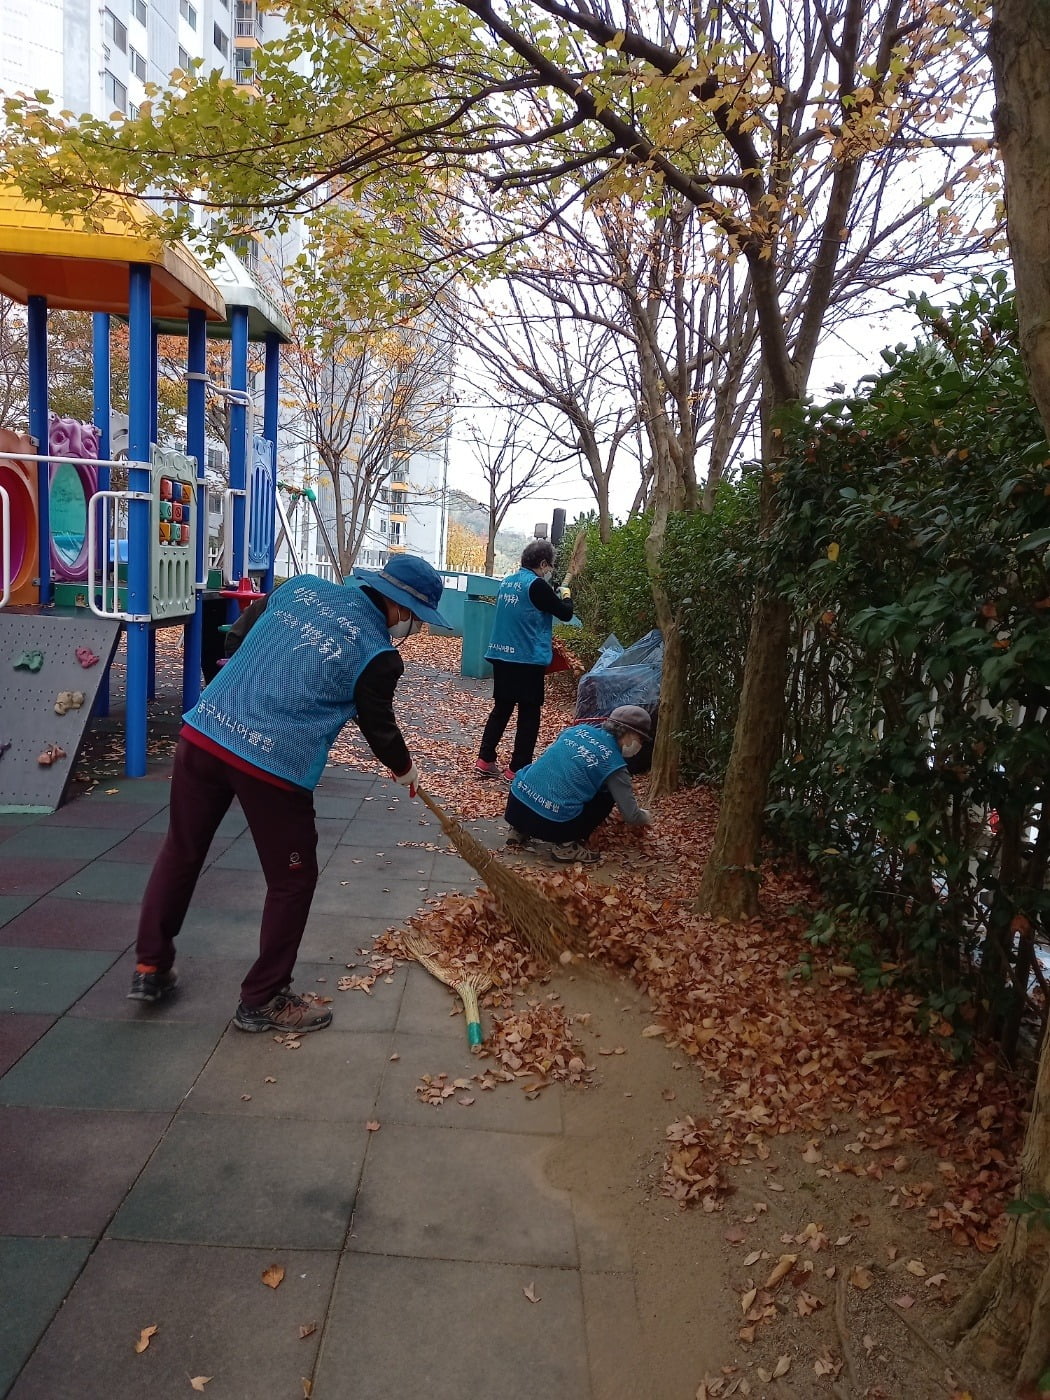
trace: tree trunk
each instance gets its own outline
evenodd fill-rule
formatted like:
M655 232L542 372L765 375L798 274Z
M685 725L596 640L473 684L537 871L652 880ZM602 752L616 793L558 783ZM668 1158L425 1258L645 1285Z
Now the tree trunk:
M1004 168L1009 243L1015 278L1021 346L1032 393L1047 432L1050 436L1050 10L1032 0L1001 0L996 8L989 41L997 96L995 127Z
M790 628L790 608L783 601L761 593L755 600L738 714L713 847L701 879L696 906L697 911L734 919L753 917L758 911L759 874L755 858L762 839L769 776L782 744Z
M650 799L676 792L680 784L680 735L684 717L684 654L681 636L670 600L663 584L661 564L668 514L666 495L662 494L645 547L645 554L658 626L662 635L664 647L660 687L659 719L650 772Z
M975 1365L1012 1376L1018 1384L1036 1382L1050 1366L1050 1230L1034 1215L1011 1218L1003 1244L956 1307L946 1327L947 1339L958 1346L960 1356ZM1018 1197L1050 1196L1050 1036L1044 1036L1035 1093L1020 1161L1021 1179Z
M999 0L989 39L997 96L995 126L1004 165L1009 239L1016 284L1020 340L1032 395L1050 436L1050 12L1030 0ZM948 1325L948 1337L958 1345L961 1355L975 1364L1013 1376L1018 1383L1037 1383L1050 1366L1050 1232L1039 1216L1011 1217L1003 1244L956 1309ZM1050 1195L1050 1035L1044 1034L1034 1098L1021 1157L1020 1199Z

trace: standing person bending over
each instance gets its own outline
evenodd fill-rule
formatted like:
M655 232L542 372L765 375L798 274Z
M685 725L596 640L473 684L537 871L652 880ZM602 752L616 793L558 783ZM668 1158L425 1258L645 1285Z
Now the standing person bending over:
M637 806L626 761L636 755L651 732L651 720L642 707L626 705L615 708L607 719L574 725L564 730L534 763L514 776L504 815L511 828L510 843L527 849L533 838L551 842L551 855L556 861L593 863L600 859L599 853L580 844L609 816L615 804L628 824L646 827L653 825L649 812Z
M242 628L242 643L184 720L173 768L168 832L145 892L140 915L130 999L156 1003L175 989L175 941L216 830L236 795L247 820L267 884L257 957L242 983L234 1024L249 1033L274 1029L301 1032L325 1028L332 1013L291 991L292 975L318 876L313 794L336 736L347 721L355 718L374 754L415 797L418 775L394 716L393 695L405 666L392 642L418 631L423 622L448 627L437 608L443 588L439 574L423 559L397 554L378 572L356 569L360 589L304 574L278 587Z
M493 706L484 729L475 768L479 776L511 778L534 758L544 695L546 669L552 658L552 632L555 619L567 623L573 616L573 604L565 588L560 598L549 584L555 552L549 540L533 540L523 549L520 570L507 576L500 584L491 639L486 655L493 669ZM516 705L518 712L512 756L508 766L501 770L496 752Z

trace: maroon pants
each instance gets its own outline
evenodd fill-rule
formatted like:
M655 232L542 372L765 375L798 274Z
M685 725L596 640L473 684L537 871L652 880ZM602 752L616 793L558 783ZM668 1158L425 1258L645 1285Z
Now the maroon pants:
M174 964L174 940L182 926L198 878L214 836L234 797L240 801L268 884L261 925L259 956L242 983L241 1000L247 1007L259 1007L290 982L317 881L317 835L312 793L304 789L287 790L251 775L180 738L172 776L168 832L143 897L136 946L137 961L166 970Z

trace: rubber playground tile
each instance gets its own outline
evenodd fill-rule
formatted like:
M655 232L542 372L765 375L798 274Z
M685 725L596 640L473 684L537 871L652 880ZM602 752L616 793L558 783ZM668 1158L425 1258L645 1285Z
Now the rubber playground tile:
M98 1247L10 1393L9 1400L182 1400L192 1395L189 1378L206 1375L225 1400L255 1400L304 1394L300 1379L313 1373L337 1260L337 1254L297 1251L275 1255L268 1251L151 1244L105 1240ZM263 1272L276 1262L286 1271L281 1286L273 1290L259 1282ZM141 1328L157 1326L147 1350L136 1355L133 1344ZM301 1340L300 1326L315 1321L317 1331Z
M99 1237L167 1127L169 1113L120 1113L34 1107L0 1107L0 1177L5 1185L0 1197L0 1234Z
M0 1394L5 1394L27 1360L76 1279L93 1246L92 1240L0 1238L0 1296L5 1300L0 1312ZM51 1393L56 1397L62 1393L61 1385Z
M107 806L90 798L81 797L40 818L37 827L45 830L55 827L86 827L130 831L142 825L147 814L136 804L111 804Z
M24 910L34 903L36 897L31 895L11 895L0 893L0 929L16 917Z
M96 861L51 891L55 897L71 900L94 900L118 903L140 904L150 873L150 866L141 863L109 861Z
M319 1397L347 1395L345 1378L352 1375L352 1400L388 1400L392 1397L426 1396L428 1400L461 1400L465 1396L498 1396L503 1400L582 1400L590 1396L580 1280L576 1273L528 1267L350 1254L341 1263L312 1393ZM411 1343L406 1345L405 1333L389 1324L393 1316L411 1320ZM543 1304L535 1308L521 1295L530 1288Z
M216 841L220 838L234 839L248 830L247 822L239 806L235 802L221 821L216 832ZM141 824L141 830L149 832L166 832L168 828L168 813L166 807ZM130 810L129 805L125 804L124 810Z
M56 1018L52 1015L15 1013L0 1013L0 1075L4 1074L54 1023Z
M180 1112L107 1232L113 1238L265 1248L340 1249L351 1219L368 1134L365 1125L248 1118Z
M193 902L199 908L241 911L252 909L261 912L266 895L266 883L261 871L231 871L213 866L201 874L194 891Z
M0 1079L0 1104L147 1111L174 1111L188 1091L219 1040L215 1027L164 1023L143 1024L64 1017Z
M179 980L175 992L157 1004L129 1000L127 996L135 963L134 950L128 950L109 970L69 1011L70 1016L123 1021L147 1025L200 1023L222 1029L234 1014L239 998L240 985L250 961L183 956L180 948L176 964Z
M285 1120L290 1119L363 1124L373 1118L377 1097L390 1052L390 1035L348 1032L334 1026L323 1033L304 1037L300 1050L290 1050L267 1035L251 1036L230 1028L182 1107L184 1112Z
M460 1017L442 1035L408 1035L396 1032L388 1054L397 1054L398 1060L388 1061L375 1116L382 1124L396 1123L433 1128L458 1128L479 1131L487 1130L550 1135L562 1132L561 1100L557 1085L547 1089L534 1099L526 1099L519 1088L521 1080L484 1091L472 1078L483 1073L492 1063L472 1055L466 1042L464 1018ZM447 1074L449 1083L459 1078L470 1082L438 1106L425 1104L414 1091L424 1075Z
M25 828L13 832L0 849L4 860L20 855L30 858L58 858L92 860L121 842L121 833L106 828L78 827L48 827L38 826Z
M132 803L142 807L152 807L155 812L167 805L170 797L170 775L164 777L144 778L103 782L88 799L101 805Z
M7 896L27 895L36 898L53 891L76 876L87 864L88 857L59 858L29 857L23 854L7 854L5 848L0 847L0 895Z
M117 954L110 952L28 948L0 946L0 1011L36 1014L61 1014L104 974L114 961Z
M47 896L38 900L0 930L0 945L12 944L28 947L44 947L122 951L135 937L138 915L138 906L80 899L73 910L68 899Z
M569 1197L545 1183L542 1162L551 1145L551 1138L471 1129L465 1114L463 1131L388 1123L372 1136L355 1212L354 1230L347 1246L351 1251L414 1257L513 1263L571 1269L579 1266Z
M152 866L164 842L165 833L138 830L129 834L100 855L100 860L121 862L142 863Z

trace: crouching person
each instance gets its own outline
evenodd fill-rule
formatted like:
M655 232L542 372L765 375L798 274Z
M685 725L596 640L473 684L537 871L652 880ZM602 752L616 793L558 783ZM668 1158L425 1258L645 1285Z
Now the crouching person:
M638 754L651 729L650 717L642 707L628 705L615 708L608 718L567 727L536 761L514 775L504 815L511 829L509 844L527 848L536 840L550 842L552 859L566 863L596 863L601 855L582 844L617 806L627 824L644 827L653 825L650 813L637 806L626 761Z

